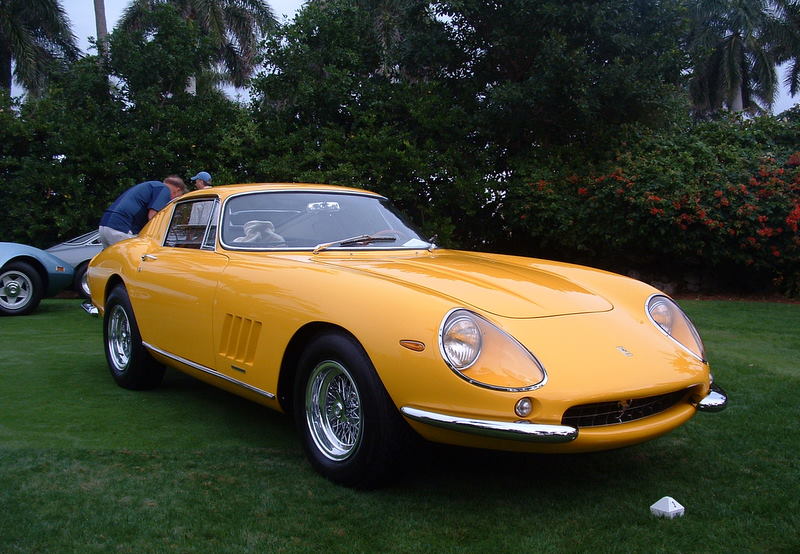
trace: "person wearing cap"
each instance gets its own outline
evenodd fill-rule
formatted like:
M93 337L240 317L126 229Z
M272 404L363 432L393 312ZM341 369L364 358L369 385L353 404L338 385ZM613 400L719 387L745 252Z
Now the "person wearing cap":
M190 179L195 182L196 189L201 189L210 188L212 179L211 175L208 172L202 171Z
M186 192L186 185L180 177L172 175L161 181L148 181L135 185L121 194L104 213L99 224L99 233L103 249L124 239L136 236L149 220L172 200Z

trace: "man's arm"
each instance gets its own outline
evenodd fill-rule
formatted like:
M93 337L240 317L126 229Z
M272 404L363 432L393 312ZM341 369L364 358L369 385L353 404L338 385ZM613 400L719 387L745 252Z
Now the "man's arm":
M152 219L156 214L157 212L157 210L155 210L151 208L151 209L148 210L148 220Z

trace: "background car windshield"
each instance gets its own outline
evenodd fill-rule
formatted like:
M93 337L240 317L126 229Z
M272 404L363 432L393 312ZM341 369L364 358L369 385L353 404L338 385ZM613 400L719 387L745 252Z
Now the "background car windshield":
M425 241L389 207L385 200L377 197L355 194L307 192L262 192L233 197L226 202L223 219L222 242L228 247L262 249L269 248L308 249L323 244L363 235L380 237L381 241L346 244L346 248L406 248L415 249L426 248L430 245Z

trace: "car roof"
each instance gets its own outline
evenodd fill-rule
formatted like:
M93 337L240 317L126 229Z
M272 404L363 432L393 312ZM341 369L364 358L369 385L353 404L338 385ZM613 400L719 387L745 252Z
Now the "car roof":
M339 192L365 194L381 198L382 196L376 193L362 189L350 187L345 187L334 185L306 183L249 183L247 184L235 184L216 186L209 189L202 189L190 192L180 198L187 198L212 194L218 195L223 198L236 194L250 192L288 191L311 192Z

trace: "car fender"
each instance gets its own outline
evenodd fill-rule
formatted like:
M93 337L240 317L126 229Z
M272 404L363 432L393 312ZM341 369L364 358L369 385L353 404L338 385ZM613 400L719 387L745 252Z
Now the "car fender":
M15 260L23 261L30 264L39 271L45 284L47 296L55 294L71 284L74 272L74 268L68 263L53 255L34 247L17 243L1 242L0 247L0 268Z

